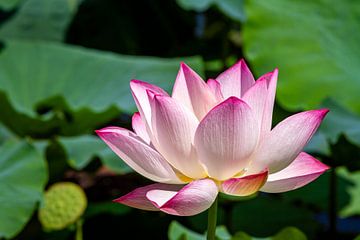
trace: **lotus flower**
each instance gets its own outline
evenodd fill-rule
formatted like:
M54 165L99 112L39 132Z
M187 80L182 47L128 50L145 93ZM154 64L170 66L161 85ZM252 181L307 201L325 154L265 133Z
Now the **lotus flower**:
M299 188L314 180L329 168L302 150L317 129L328 110L324 109L307 111L290 116L271 129L272 117L278 73L277 69L262 76L256 82L245 61L241 60L216 78L205 81L186 64L181 64L171 96L161 88L138 80L132 80L130 85L139 113L133 114L132 125L134 132L118 127L107 127L96 132L110 148L133 169L145 177L159 183L138 188L114 201L139 209L159 211L174 215L188 216L197 214L208 209L215 200L219 191L229 195L246 196L259 191L271 193L283 192Z

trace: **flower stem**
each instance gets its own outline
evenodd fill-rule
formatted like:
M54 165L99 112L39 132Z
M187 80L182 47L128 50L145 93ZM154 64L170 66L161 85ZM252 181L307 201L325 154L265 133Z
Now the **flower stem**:
M79 219L76 223L76 233L75 240L83 240L82 224L82 219Z
M217 212L218 202L218 198L217 196L215 200L209 209L208 212L208 221L207 236L207 240L215 240L215 236L217 220Z

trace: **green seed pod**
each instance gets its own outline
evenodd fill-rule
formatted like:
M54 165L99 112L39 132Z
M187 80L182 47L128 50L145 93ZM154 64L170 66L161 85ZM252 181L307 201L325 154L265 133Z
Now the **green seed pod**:
M39 219L44 229L48 231L56 230L60 230L65 228L74 223L79 219L84 212L86 208L87 204L87 199L85 194L82 188L76 184L69 182L61 182L53 185L46 191L44 200L44 204L39 210Z

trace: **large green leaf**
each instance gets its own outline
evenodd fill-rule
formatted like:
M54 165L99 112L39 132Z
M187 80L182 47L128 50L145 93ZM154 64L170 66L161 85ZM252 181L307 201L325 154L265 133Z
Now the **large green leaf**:
M340 175L353 183L353 185L346 188L346 190L351 197L350 203L344 208L342 209L340 213L342 217L347 217L356 215L360 215L360 171L355 172L350 174L346 169L342 168L341 167L338 171Z
M243 232L239 232L235 234L233 238L230 240L287 240L291 239L292 240L307 240L307 238L305 234L298 229L293 227L287 227L283 229L275 235L271 237L262 238L252 237L249 235Z
M175 221L172 221L170 225L168 231L168 239L171 240L203 240L206 238L202 234L195 232L183 226L179 223Z
M216 239L219 240L278 240L290 240L288 239L297 240L305 240L308 238L301 231L296 228L292 227L287 227L278 232L276 235L270 237L262 238L253 237L243 232L239 232L232 236L230 234L227 229L223 226L218 226L216 229ZM206 234L200 234L193 231L185 227L179 223L173 220L170 225L168 231L168 238L171 240L206 240Z
M65 31L69 23L70 23L80 1L81 0L26 0L20 7L11 19L1 26L0 31L0 38L3 39L13 38L22 39L34 39L51 40L62 41L64 38Z
M293 227L287 227L282 230L273 237L272 236L271 240L285 240L289 239L294 240L307 240L307 238L305 234L298 229Z
M88 135L85 135L77 137L67 137L59 138L60 143L62 144L67 154L68 160L70 166L78 170L80 170L87 166L91 159L105 149L101 141L92 136Z
M30 133L37 134L52 131L69 135L81 133L113 118L121 111L130 113L136 110L129 88L129 81L134 78L151 82L169 90L173 84L181 59L202 73L202 61L199 57L176 59L164 59L153 57L126 56L54 43L17 41L6 42L6 47L0 55L0 94L1 99L0 108L6 110L0 115L0 119L14 131L22 135Z
M330 149L329 142L326 136L322 131L318 131L311 139L307 145L305 146L304 151L311 153L321 154L324 156L329 156L331 153Z
M347 139L352 143L360 147L360 117L351 113L342 107L334 101L327 99L322 105L322 106L330 109L330 113L326 117L324 121L321 126L320 131L325 134L331 143L336 143L341 135L342 134L346 135Z
M332 100L328 99L322 103L322 107L330 108L330 112L326 117L321 125L320 129L316 135L313 138L305 150L314 153L319 153L325 156L331 157L333 161L332 165L345 165L348 169L353 170L360 169L360 162L358 160L360 152L360 117L350 112Z
M342 134L337 143L331 145L331 149L332 153L329 163L333 166L346 166L347 169L352 172L355 171L360 170L360 146L352 143L343 135Z
M15 7L23 1L24 0L1 0L0 3L0 8L6 10L10 10Z
M277 96L281 105L294 110L317 107L326 97L332 97L341 104L360 114L360 102L358 98L360 90L360 50L359 46L360 34L358 30L360 26L360 1L344 0L339 4L336 0L325 1L321 0L305 1L271 0L266 1L260 0L246 1L245 8L247 19L243 29L244 52L258 76L278 66L280 73Z
M10 138L13 138L14 137L12 133L2 124L0 122L0 144L1 144Z
M207 9L213 5L217 6L224 14L236 20L240 21L244 21L245 18L243 6L243 0L199 0L195 1L191 0L177 0L177 3L183 8L187 10L204 11L208 10Z
M127 173L133 170L128 166L114 153L111 150L100 138L94 136L88 135L84 135L77 137L65 137L59 138L60 143L62 144L65 149L68 156L68 160L70 165L74 168L78 170L82 169L88 165L91 160L95 157L99 157L103 164L108 167L112 170L118 173L123 174Z
M175 221L173 221L169 226L168 232L168 236L169 240L205 240L206 238L206 234L201 234L191 230L187 228L179 223ZM225 226L218 226L216 229L216 239L221 240L230 240L231 236Z
M47 171L45 162L43 156L38 153L36 149L24 141L9 140L0 146L0 187L1 191L0 196L0 238L10 238L16 235L24 226L31 217L37 203L42 200L42 195L47 179Z

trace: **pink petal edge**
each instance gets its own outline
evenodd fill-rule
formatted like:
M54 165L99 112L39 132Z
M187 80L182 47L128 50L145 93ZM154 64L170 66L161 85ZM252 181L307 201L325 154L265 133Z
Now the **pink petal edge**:
M275 101L276 90L278 77L278 70L276 67L274 71L264 75L257 80L265 79L268 85L268 89L264 108L263 113L261 128L261 137L265 136L271 131L272 123L273 110Z
M172 93L172 97L181 103L194 113L199 120L203 118L203 117L217 102L215 97L211 91L209 87L204 81L197 73L184 63L180 63L180 67L173 89Z
M265 183L267 179L268 175L268 170L265 170L257 174L249 175L237 178L232 178L221 183L220 187L220 191L227 194L231 195L240 196L247 196L252 194L258 191Z
M130 81L130 85L131 91L137 107L144 122L148 130L151 132L151 110L147 92L150 90L151 91L156 94L168 96L168 93L166 92L161 88L155 85L145 82L138 80L134 79Z
M270 173L274 173L280 171L288 166L299 154L309 141L320 125L321 122L329 110L327 109L322 109L318 110L312 110L295 114L287 118L281 122L272 130L268 136L261 141L257 149L252 157L252 163L249 169L249 173L257 172L264 168L268 167Z
M151 201L150 202L146 196L146 194L150 191L156 189L160 189L170 191L176 191L180 190L183 186L184 185L174 185L166 184L157 183L153 184L142 187L137 188L129 193L121 197L114 200L112 201L114 202L123 204L134 208L151 211L158 211L160 210L156 207L154 205Z
M184 183L178 177L174 170L166 160L155 150L134 133L126 129L115 127L107 127L100 130L96 130L96 132L103 141L128 165L137 172L145 177L157 182L170 183L177 183L175 184Z
M267 82L265 78L260 78L262 79L257 80L253 86L247 91L246 92L242 98L251 108L253 110L256 121L258 122L259 130L261 130L262 126L262 122L268 94Z
M145 123L143 121L141 117L139 112L135 112L133 115L132 120L132 127L135 133L140 137L148 144L150 144L150 138L147 132Z
M254 78L244 59L242 59L236 63L232 66L219 75L216 79L220 84L222 93L224 98L227 98L233 96L241 98L243 95L255 82Z
M217 186L213 180L209 179L199 179L201 180L196 180L190 183L184 187L176 193L173 192L165 194L163 190L152 190L147 193L146 196L154 205L162 211L169 214L173 215L182 216L190 216L195 215L204 211L208 209L216 199L218 192Z
M269 175L268 180L265 185L259 190L263 192L273 193L277 193L289 191L294 190L303 186L315 180L322 174L330 168L324 164L305 152L301 152L295 160L286 168L276 173Z

